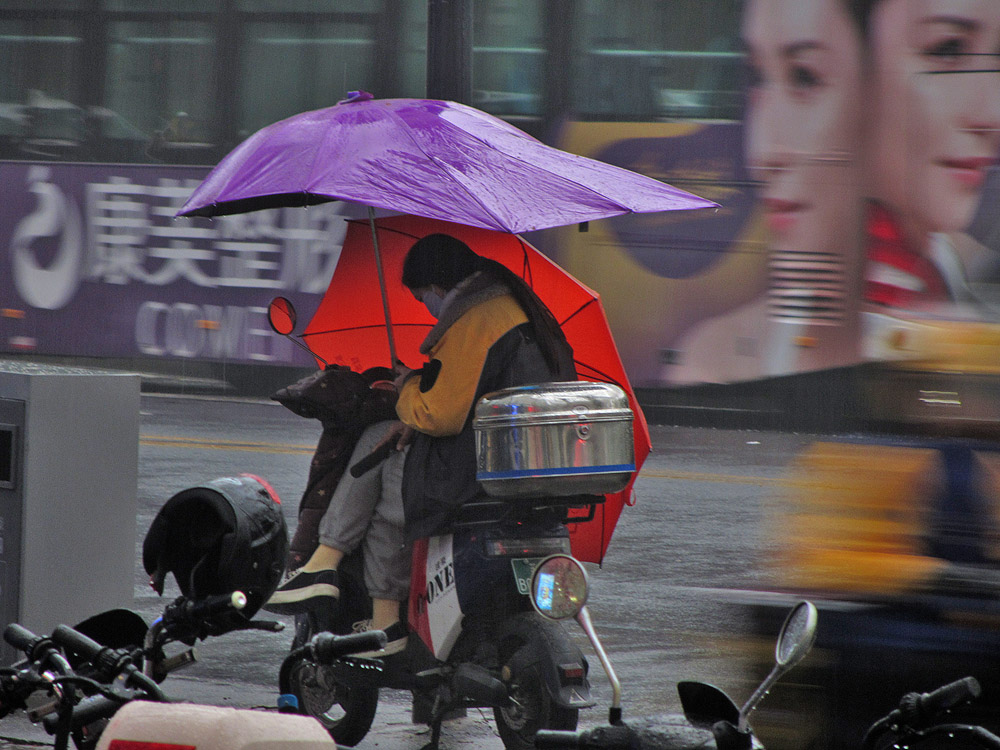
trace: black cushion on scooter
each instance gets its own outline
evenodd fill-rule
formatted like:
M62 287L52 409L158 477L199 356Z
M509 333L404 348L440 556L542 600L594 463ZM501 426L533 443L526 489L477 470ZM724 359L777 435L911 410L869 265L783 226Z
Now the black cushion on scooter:
M288 546L287 529L278 497L265 481L252 475L226 477L180 491L167 501L156 516L143 542L143 563L155 590L162 595L166 574L173 573L182 594L193 600L240 590L247 596L247 605L239 616L250 619L273 592L280 581Z
M394 418L395 393L371 388L372 384L382 380L392 381L395 375L391 369L380 367L373 367L361 373L353 371L348 367L332 365L312 373L298 381L275 392L270 397L301 417L318 419L324 424L338 427L363 426L374 421Z

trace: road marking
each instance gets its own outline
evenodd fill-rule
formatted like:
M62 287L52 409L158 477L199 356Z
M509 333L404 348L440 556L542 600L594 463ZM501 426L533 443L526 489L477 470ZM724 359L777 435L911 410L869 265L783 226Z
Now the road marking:
M172 436L146 435L140 438L140 445L237 451L311 455L315 450L315 444L280 443L266 442L231 441L226 440Z

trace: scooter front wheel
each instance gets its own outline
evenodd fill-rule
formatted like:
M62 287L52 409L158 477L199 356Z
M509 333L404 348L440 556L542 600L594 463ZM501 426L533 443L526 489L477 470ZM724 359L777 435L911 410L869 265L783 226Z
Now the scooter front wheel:
M347 686L336 681L329 666L316 664L308 659L300 659L288 672L288 691L295 695L298 702L298 713L315 717L339 745L354 746L367 735L376 713L379 691L376 687Z

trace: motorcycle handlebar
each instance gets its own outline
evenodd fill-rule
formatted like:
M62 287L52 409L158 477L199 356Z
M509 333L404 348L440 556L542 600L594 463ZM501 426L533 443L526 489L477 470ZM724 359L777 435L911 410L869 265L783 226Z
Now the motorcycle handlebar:
M962 703L979 697L982 691L979 683L975 678L970 676L945 685L927 693L920 694L916 700L918 713L922 716L930 716L941 712Z
M105 718L109 718L115 714L123 704L123 702L98 695L83 699L73 708L68 720L69 727L71 731ZM43 729L50 734L55 734L64 728L64 717L57 714L50 714L42 720Z
M59 625L53 630L52 640L65 649L77 655L97 669L102 676L108 680L114 679L117 675L126 674L132 677L139 671L132 662L132 656L125 650L115 649L105 646L85 635L66 625Z
M232 593L212 596L197 600L182 600L168 608L164 614L164 620L170 622L202 620L231 610L240 611L245 608L247 601L246 595L239 591L233 591Z
M981 687L974 677L966 677L938 688L928 693L907 693L900 700L899 707L870 726L864 737L860 748L864 750L875 747L880 738L887 733L898 733L901 727L909 727L918 725L961 703L978 697L981 693ZM967 725L963 731L971 731L974 727Z
M39 636L17 623L10 623L5 629L3 633L3 638L7 643L30 657L38 644L48 639Z
M89 637L65 625L59 625L52 631L52 639L59 645L69 651L89 661L94 659L104 647Z
M341 657L368 651L373 651L383 648L387 641L385 633L380 630L363 632L340 636L327 632L318 633L309 641L316 662L329 663Z

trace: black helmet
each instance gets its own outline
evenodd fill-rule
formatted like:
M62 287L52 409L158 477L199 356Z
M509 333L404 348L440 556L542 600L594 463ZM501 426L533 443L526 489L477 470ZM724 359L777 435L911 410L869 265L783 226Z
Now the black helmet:
M172 572L183 595L195 599L241 591L247 596L247 604L241 614L247 619L251 618L274 591L280 580L288 547L287 529L277 494L265 480L250 474L219 478L202 485L186 489L174 495L162 507L150 527L143 544L143 564L157 593L162 594L166 575Z

